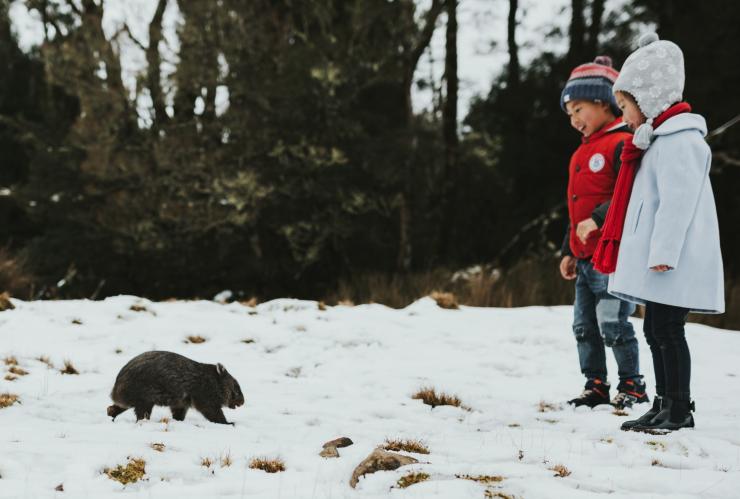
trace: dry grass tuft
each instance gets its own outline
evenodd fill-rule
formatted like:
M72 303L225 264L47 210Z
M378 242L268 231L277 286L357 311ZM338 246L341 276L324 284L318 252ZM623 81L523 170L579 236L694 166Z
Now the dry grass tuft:
M418 440L408 439L386 439L385 442L381 448L390 451L402 451L420 454L429 454L430 452L428 447L422 442Z
M220 456L220 464L222 468L226 467L230 467L233 463L233 460L231 456L230 452L226 452L226 453Z
M14 404L19 401L19 397L17 395L5 392L5 393L0 394L0 408L6 408Z
M131 311L136 312L149 312L149 310L146 306L139 304L134 304L129 307L130 312Z
M164 451L166 447L164 443L151 443L150 446L152 449L158 452L164 452Z
M456 478L468 480L473 481L484 484L489 484L496 483L500 482L504 480L503 476L496 475L490 476L492 475L463 475L455 474Z
M604 437L606 438L602 438L599 440L603 443L607 443L610 444L614 442L614 439L610 437Z
M10 300L10 296L9 293L5 292L4 292L0 294L0 312L1 312L8 310L12 310L16 308Z
M400 478L397 482L398 487L402 488L406 488L412 485L428 480L431 476L429 474L422 472L416 473L412 472Z
M424 404L429 405L433 408L437 406L443 406L445 405L464 408L461 401L457 396L440 393L438 395L433 387L424 387L412 395L412 399L420 399Z
M207 339L199 335L191 335L186 338L185 344L186 343L199 344L203 343L207 341Z
M572 472L565 466L561 464L559 464L549 468L550 470L555 472L554 476L559 477L565 477L570 476Z
M484 493L484 498L487 499L515 499L515 497L504 493L503 492L487 489Z
M272 459L260 457L261 458L253 458L249 464L249 468L254 469L259 469L264 471L268 473L272 473L281 472L285 471L285 463L281 459L277 458Z
M43 355L35 359L47 365L47 367L53 369L54 367L53 363L51 361L48 356L43 356Z
M256 297L252 297L248 300L243 300L239 302L241 304L245 306L253 308L257 306L258 305L258 301Z
M327 307L324 301L319 301L317 305L319 311L326 311L327 309Z
M59 371L63 374L74 375L79 375L79 372L74 366L70 360L64 360L64 368Z
M656 467L666 467L661 461L657 459L653 459L651 462L651 466Z
M665 451L666 450L666 446L663 442L655 441L647 441L646 444L655 450Z
M83 325L83 321L82 320L78 318L75 318L70 322L74 325Z
M125 485L130 483L134 483L142 479L146 473L145 468L145 460L138 458L128 458L129 460L126 465L119 465L112 469L107 468L103 471L108 477Z
M613 415L622 417L624 416L628 416L629 414L628 412L622 409L616 409L612 411L612 413Z
M434 299L437 304L440 308L449 309L455 310L460 308L456 297L453 293L448 292L434 291L430 295L431 298Z
M24 376L29 374L29 372L17 366L18 365L14 365L10 367L8 371L13 374L19 376Z
M251 344L255 343L255 340L251 338L247 338L241 341L241 342L245 344Z
M213 460L207 457L201 459L201 466L208 468L210 468L213 464Z
M5 365L10 366L14 366L18 365L18 361L16 357L14 356L6 356L4 360Z
M4 378L7 381L14 381L18 379L18 377L12 374L6 374Z
M558 404L547 402L543 400L541 400L538 405L538 412L543 413L547 412L558 411L562 409L562 407Z

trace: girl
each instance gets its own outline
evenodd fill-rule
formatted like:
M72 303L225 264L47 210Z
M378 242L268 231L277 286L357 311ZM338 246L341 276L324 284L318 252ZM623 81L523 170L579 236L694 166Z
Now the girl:
M638 419L624 423L621 429L645 429L672 430L694 426L694 405L690 397L690 355L684 332L688 312L724 313L723 269L715 204L709 177L711 152L704 139L707 132L704 117L690 113L692 107L681 101L684 87L683 54L678 46L668 41L660 41L655 33L649 33L640 39L640 47L628 57L613 88L625 122L636 131L633 138L626 141L622 156L622 166L600 241L593 258L595 269L610 274L608 292L622 299L645 305L644 333L652 354L657 394L652 409Z

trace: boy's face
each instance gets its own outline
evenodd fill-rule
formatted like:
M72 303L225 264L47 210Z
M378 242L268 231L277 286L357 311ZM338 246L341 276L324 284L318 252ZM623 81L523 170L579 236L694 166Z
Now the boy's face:
M571 126L578 130L585 138L598 131L604 126L614 120L615 118L607 103L596 102L584 100L573 100L566 103L566 110L570 118Z
M618 107L622 110L623 114L622 120L633 130L634 130L646 121L646 117L641 111L633 97L628 93L617 91L615 95Z

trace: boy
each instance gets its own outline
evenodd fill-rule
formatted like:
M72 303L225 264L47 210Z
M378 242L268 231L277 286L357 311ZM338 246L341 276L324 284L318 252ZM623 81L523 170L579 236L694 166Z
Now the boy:
M576 281L573 331L576 339L581 371L587 379L583 393L567 403L577 406L585 405L591 407L610 403L616 407L621 408L649 401L640 373L638 346L633 327L627 318L635 311L635 305L607 294L608 276L597 272L590 261L600 236L616 181L622 147L625 139L629 136L612 92L612 86L618 75L609 57L600 56L592 63L580 65L573 70L561 94L561 106L570 118L571 126L583 134L582 143L572 156L569 167L568 198L569 225L563 245L560 271L563 278ZM605 346L611 347L617 363L620 381L613 401L609 397L610 385L607 381Z

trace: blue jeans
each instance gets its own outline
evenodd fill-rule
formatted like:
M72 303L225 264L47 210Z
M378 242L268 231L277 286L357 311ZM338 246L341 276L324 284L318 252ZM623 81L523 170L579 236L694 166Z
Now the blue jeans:
M581 371L587 379L598 378L606 382L607 378L607 370L605 352L605 346L612 348L617 364L620 381L640 380L638 344L633 326L627 319L635 311L635 305L612 296L607 292L608 276L597 272L590 261L578 259L575 297L573 330L577 343Z

